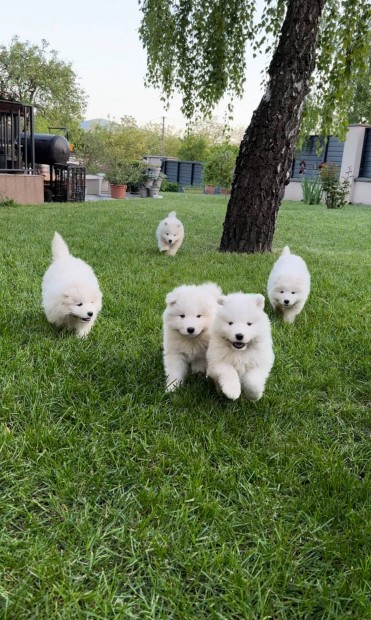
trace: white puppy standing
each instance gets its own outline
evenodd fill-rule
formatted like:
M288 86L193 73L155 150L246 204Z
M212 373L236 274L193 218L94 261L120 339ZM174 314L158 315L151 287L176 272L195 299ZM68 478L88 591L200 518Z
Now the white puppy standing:
M221 290L215 283L207 283L199 285L184 285L176 288L165 297L167 306L163 314L163 355L166 380L166 390L169 392L174 390L184 383L190 369L194 372L206 373L206 351L209 341L211 327L217 307L217 300L221 294Z
M157 229L156 234L158 245L160 252L164 252L169 256L173 256L176 254L182 243L184 238L184 228L182 223L176 216L176 212L172 211L167 216L167 217L160 222Z
M81 338L87 336L94 324L102 305L102 296L97 279L91 267L82 260L71 255L66 244L60 235L56 231L52 243L52 251L53 261L44 276L42 283L42 304L48 321L58 327L65 328L71 331L75 331L76 335Z
M285 245L280 257L274 265L268 279L267 288L268 295L274 311L281 313L285 322L293 323L296 316L302 311L310 292L310 275L308 269L304 260L299 256L291 254L289 247Z
M207 375L211 377L228 399L236 400L241 394L241 389L249 400L259 400L263 395L266 381L273 365L274 361L270 322L264 311L264 297L259 294L246 294L240 292L221 297L218 301L219 305L212 328L210 341L207 353Z

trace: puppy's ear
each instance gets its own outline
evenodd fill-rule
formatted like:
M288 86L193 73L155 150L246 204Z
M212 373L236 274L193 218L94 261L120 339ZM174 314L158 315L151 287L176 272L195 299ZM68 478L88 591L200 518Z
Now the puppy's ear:
M217 303L222 306L225 304L226 297L224 295L220 296L217 300Z
M168 293L165 300L167 305L174 305L176 302L176 296L174 292L169 292L171 293Z
M264 309L265 299L263 295L259 294L257 294L256 297L256 304L258 308Z

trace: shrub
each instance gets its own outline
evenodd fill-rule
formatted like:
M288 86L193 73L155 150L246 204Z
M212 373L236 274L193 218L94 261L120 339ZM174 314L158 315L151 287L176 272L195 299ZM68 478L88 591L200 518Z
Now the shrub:
M229 189L232 183L238 150L238 146L226 144L215 148L206 162L203 171L203 181L204 185L219 186L222 188Z
M303 199L305 203L311 205L320 203L323 191L321 177L317 176L313 179L308 179L304 176L301 183L302 187L303 195Z
M175 182L171 182L164 179L161 184L161 186L160 190L163 192L179 192L180 188L180 187L179 183Z
M351 183L351 179L352 177L350 168L345 175L340 181L339 176L339 170L337 166L333 165L325 165L322 169L320 174L321 178L323 191L325 196L325 203L327 208L338 209L343 208L347 202L348 194Z

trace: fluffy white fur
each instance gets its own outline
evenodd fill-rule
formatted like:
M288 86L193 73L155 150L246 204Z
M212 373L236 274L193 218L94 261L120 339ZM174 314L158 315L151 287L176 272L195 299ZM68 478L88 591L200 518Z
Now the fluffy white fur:
M53 262L47 270L42 281L42 304L48 321L56 326L75 332L78 337L86 337L92 328L102 305L102 296L97 279L91 267L82 260L71 255L66 244L60 235L56 231L52 243L52 250Z
M174 390L184 383L189 371L205 373L206 369L206 351L210 336L210 328L213 321L217 305L217 300L221 294L221 290L215 283L205 283L200 285L184 285L176 288L166 296L167 307L163 314L163 346L164 364L166 379L166 390L169 392Z
M310 275L308 269L304 260L299 256L291 254L289 247L285 246L280 257L274 265L268 279L267 288L268 296L274 310L282 315L284 322L293 323L296 316L302 311L310 292Z
M242 391L249 400L258 400L262 397L266 382L274 362L270 322L264 311L264 296L257 294L246 294L239 292L218 298L219 305L212 328L210 341L207 353L207 375L211 377L227 398L234 400L238 399Z
M174 210L168 214L166 218L159 223L156 233L159 251L164 252L169 256L174 256L180 248L184 238L184 228L182 223L176 216L176 212Z

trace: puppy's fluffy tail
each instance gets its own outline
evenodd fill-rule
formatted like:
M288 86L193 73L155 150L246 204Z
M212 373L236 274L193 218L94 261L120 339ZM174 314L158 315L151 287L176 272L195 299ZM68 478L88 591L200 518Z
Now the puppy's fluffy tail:
M58 232L55 232L52 242L52 256L54 261L69 256L69 250L67 245L63 239Z
M281 256L289 255L291 254L289 246L285 246L282 251L281 254Z
M167 217L172 218L172 217L176 218L176 213L175 211L171 211L170 214L169 212Z

